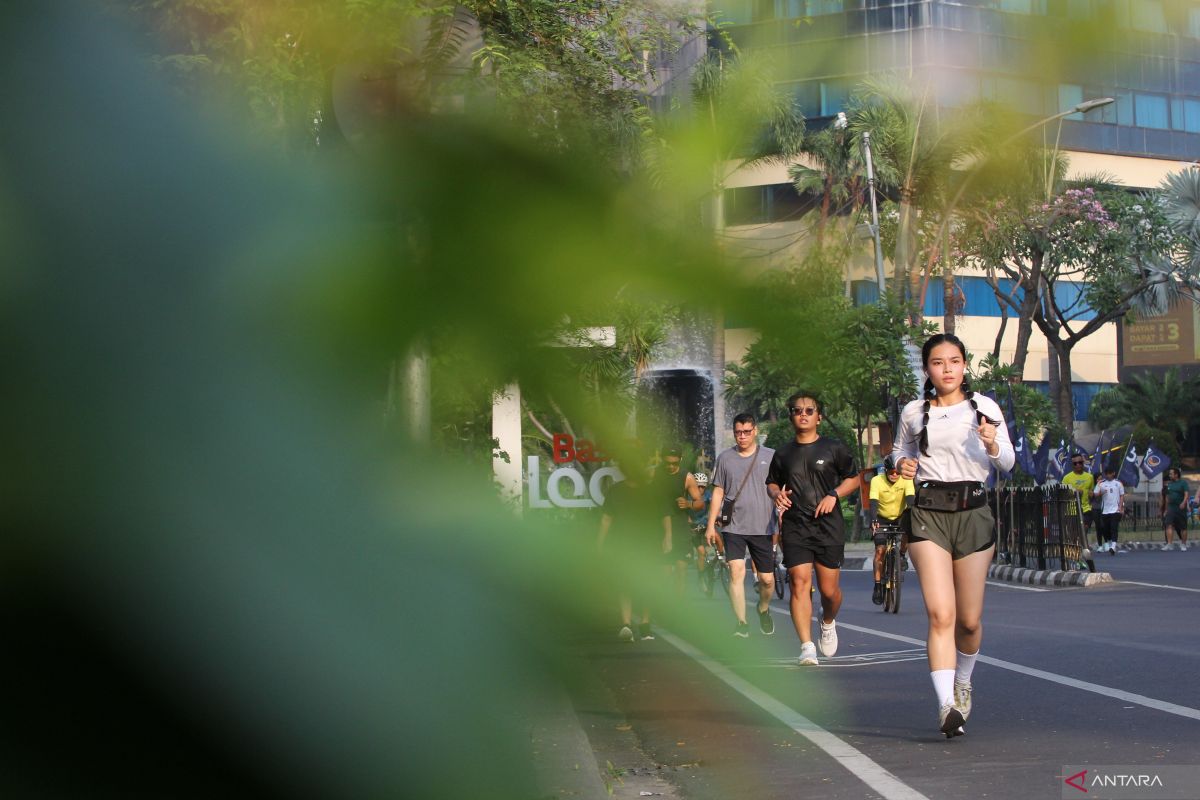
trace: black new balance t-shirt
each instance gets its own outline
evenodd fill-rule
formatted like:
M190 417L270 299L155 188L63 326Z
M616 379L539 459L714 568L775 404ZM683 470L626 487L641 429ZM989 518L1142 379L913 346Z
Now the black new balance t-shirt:
M813 443L801 444L792 441L776 450L766 482L790 489L792 507L783 515L783 532L792 531L803 534L811 533L844 544L844 522L839 508L818 518L814 516L817 503L844 480L857 474L853 458L848 447L840 441L821 437Z

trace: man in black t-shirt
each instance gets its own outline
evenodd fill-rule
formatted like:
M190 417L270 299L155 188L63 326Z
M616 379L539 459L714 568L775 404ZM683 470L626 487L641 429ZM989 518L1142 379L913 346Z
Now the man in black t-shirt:
M645 640L653 640L648 599L652 592L645 584L657 565L665 565L672 548L671 508L665 495L653 487L649 471L639 451L632 447L632 454L617 460L625 479L613 484L607 492L603 508L597 546L616 584L621 622L618 637L623 641L634 641L633 613L635 602L639 607L641 617L636 637Z
M792 588L790 601L793 623L802 646L799 663L806 666L817 664L817 649L811 638L812 605L810 591L814 569L822 602L820 653L827 657L834 656L838 646L835 619L841 604L840 570L844 556L844 525L839 500L858 489L858 476L850 449L841 442L821 437L817 431L823 410L819 399L811 392L798 392L788 399L788 411L796 433L794 441L776 449L767 480L768 490L782 514L781 545Z

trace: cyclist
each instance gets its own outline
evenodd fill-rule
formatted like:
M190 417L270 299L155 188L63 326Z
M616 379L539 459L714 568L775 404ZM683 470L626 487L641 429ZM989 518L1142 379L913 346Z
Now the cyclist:
M688 481L697 488L700 493L700 501L688 500L690 508L688 512L690 532L690 542L692 549L696 555L696 561L698 572L706 568L707 552L705 546L705 533L707 525L708 508L712 495L712 491L709 485L710 480L708 474L701 471L688 474ZM676 502L682 502L686 498L680 497ZM690 492L687 497L691 497Z
M666 496L669 507L676 511L673 515L674 529L681 533L673 537L673 548L672 557L677 590L682 595L687 563L693 552L694 536L682 532L693 526L693 514L704 510L706 505L702 491L691 472L681 473L682 454L679 448L671 447L663 455L663 473L655 476L656 491L660 491ZM699 563L703 564L703 554Z
M1074 489L1080 495L1081 505L1083 516L1082 520L1085 538L1092 525L1094 517L1091 501L1092 495L1095 488L1095 479L1091 472L1085 471L1085 459L1082 453L1074 453L1071 457L1072 470L1064 475L1061 479L1061 483Z
M901 477L896 467L893 456L889 455L884 458L882 473L873 477L870 483L868 509L870 516L875 548L873 564L874 582L872 601L875 605L883 605L882 570L884 549L887 538L886 532L879 532L880 524L900 526L905 529L908 518L908 510L916 491L912 480ZM902 554L907 553L907 536L903 536L901 547Z

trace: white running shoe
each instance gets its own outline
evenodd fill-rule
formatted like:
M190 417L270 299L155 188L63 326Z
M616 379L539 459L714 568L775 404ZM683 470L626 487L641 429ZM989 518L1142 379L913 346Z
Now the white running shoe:
M954 703L946 703L940 707L938 714L939 720L939 729L944 734L947 739L951 738L955 736L964 735L965 731L962 726L964 719L960 711L955 707Z
M818 659L815 645L811 642L802 643L801 652L798 661L799 666L813 666L818 665Z
M838 648L838 636L836 630L836 620L827 625L821 621L820 626L819 648L821 655L828 657L832 657L836 652Z
M1171 549L1173 544L1169 543L1165 543L1160 549L1162 551L1167 551Z
M964 722L969 718L972 706L972 685L969 680L965 681L954 680L954 707L958 709L962 717Z
M630 626L626 625L619 630L618 637L620 641L627 642L634 642L634 633Z
M1187 551L1187 543L1185 542L1180 542L1179 545L1179 549L1182 551Z

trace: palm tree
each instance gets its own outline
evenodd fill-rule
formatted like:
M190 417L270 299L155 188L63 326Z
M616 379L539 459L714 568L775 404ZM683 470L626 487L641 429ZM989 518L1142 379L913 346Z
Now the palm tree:
M1178 368L1171 368L1163 374L1142 374L1135 376L1134 381L1097 393L1089 410L1089 419L1095 427L1109 429L1122 425L1135 425L1140 422L1150 427L1168 432L1175 437L1177 444L1182 444L1187 435L1189 427L1200 413L1200 376L1181 380Z
M863 166L848 130L831 127L805 136L799 149L814 166L798 162L789 167L789 175L797 192L801 195L814 195L821 198L820 214L816 226L816 245L819 250L823 245L825 228L832 214L848 205L861 206Z
M924 289L943 248L938 240L927 243L925 267L917 268L921 251L917 236L922 214L939 217L943 213L952 166L970 151L972 140L967 134L975 128L973 113L962 113L942 119L927 89L919 92L895 74L864 79L856 99L861 104L851 115L850 128L854 135L856 148L860 145L862 132L871 132L876 173L882 187L891 190L897 197L899 216L895 253L897 297L917 300L916 322L920 322Z

